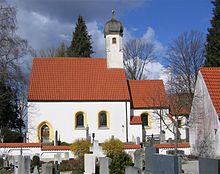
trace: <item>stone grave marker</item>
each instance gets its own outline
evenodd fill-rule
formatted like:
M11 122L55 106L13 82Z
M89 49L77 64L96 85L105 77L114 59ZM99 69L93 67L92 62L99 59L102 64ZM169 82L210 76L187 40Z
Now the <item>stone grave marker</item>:
M139 168L130 166L127 166L125 169L125 174L141 174L141 170Z
M97 157L104 157L103 153L102 152L102 148L103 147L99 146L99 144L98 140L94 140L93 145L94 146L90 147L90 152L92 152L94 156L95 155Z
M33 172L33 174L39 174L38 168L39 167L35 166Z
M64 154L64 158L65 160L69 160L69 152L65 152Z
M45 163L43 164L42 165L42 174L52 174L53 172L53 165L50 163Z
M181 158L177 156L169 155L165 155L155 154L154 158L153 159L153 172L151 173L155 173L172 174L181 174L182 170L181 169Z
M31 173L30 169L31 161L30 156L24 156L24 174L30 174Z
M152 147L146 147L145 150L145 169L144 174L151 174L153 171L153 159L156 152L156 148Z
M139 149L135 151L134 154L134 167L138 168L142 170L143 168L143 162L144 158L143 160L144 156L143 153L143 149Z
M109 165L110 165L112 160L110 159L112 158L106 157L101 157L99 158L100 162L100 174L109 174L110 172Z
M84 157L84 174L95 174L96 159L96 156L93 154L85 154Z

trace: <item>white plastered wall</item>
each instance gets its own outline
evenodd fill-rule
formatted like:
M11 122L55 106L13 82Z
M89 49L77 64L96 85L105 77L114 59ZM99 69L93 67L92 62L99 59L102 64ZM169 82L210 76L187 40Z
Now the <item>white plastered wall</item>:
M86 138L86 129L79 129L75 128L75 114L79 111L84 112L86 117L86 123L89 127L89 134L95 133L95 139L100 141L100 143L112 137L112 135L124 142L126 142L126 112L130 114L130 102L113 102L29 102L29 106L28 117L28 134L29 142L38 142L37 131L38 125L45 121L51 124L53 130L53 134L57 129L59 136L60 134L61 141L71 143L75 140L81 138ZM98 113L101 111L107 111L109 114L109 121L110 129L102 129L98 127Z
M200 144L202 140L210 141L210 142L209 146L214 148L214 156L220 156L220 148L218 143L220 142L220 133L218 115L214 107L210 96L206 85L202 75L199 71L197 78L197 79L193 101L190 115L189 120L189 124L190 128L189 131L190 143L192 154L197 155L198 153L198 149Z

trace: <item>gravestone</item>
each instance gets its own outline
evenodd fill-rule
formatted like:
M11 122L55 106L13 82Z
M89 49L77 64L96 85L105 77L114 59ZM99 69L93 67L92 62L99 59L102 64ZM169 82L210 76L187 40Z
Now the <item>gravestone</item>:
M39 174L38 167L39 166L35 166L33 172L33 174Z
M57 161L59 165L62 161L62 157L60 153L56 153L58 154L54 154L54 162L56 162Z
M139 168L130 166L127 166L125 169L125 174L141 174L141 170Z
M153 172L151 173L160 174L158 173L169 174L180 174L182 173L181 166L181 158L177 156L169 155L165 155L155 154L153 160Z
M108 157L101 157L99 158L100 162L100 174L109 174L110 172L109 166L111 163L111 159Z
M13 162L14 166L14 174L24 174L24 160L23 156L19 155L17 156L15 156L14 159L14 164Z
M143 149L139 149L135 151L134 154L134 167L136 167L142 170L143 168L143 159L144 161L143 157L144 159L143 153Z
M103 147L99 146L99 144L98 140L94 140L93 142L93 146L91 147L90 148L90 152L92 152L94 156L95 155L97 157L104 157L104 155L102 153L102 148Z
M69 160L69 152L65 152L64 155L64 160Z
M96 159L96 156L93 154L84 154L84 174L95 174Z
M141 142L140 137L136 137L136 144L140 144Z
M42 164L42 174L52 174L53 172L53 165L50 163L44 163L46 164Z
M31 161L30 156L24 156L24 173L26 174L30 174L31 173L30 169Z
M209 174L214 173L212 174L216 173L216 174L220 173L220 159L216 159L204 158L199 158L199 174L206 174L211 173Z
M145 150L145 169L144 174L151 174L153 171L153 160L154 156L156 153L156 148L152 147L146 147Z

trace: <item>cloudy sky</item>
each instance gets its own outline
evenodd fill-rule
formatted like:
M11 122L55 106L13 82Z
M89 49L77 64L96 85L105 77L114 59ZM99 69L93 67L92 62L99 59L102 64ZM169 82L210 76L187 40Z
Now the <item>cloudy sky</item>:
M56 47L62 41L68 45L72 38L72 32L74 29L76 20L79 15L83 16L86 22L89 32L92 36L93 46L95 53L92 57L105 57L104 46L103 28L105 24L111 17L111 12L113 8L115 10L116 18L122 22L125 28L124 35L124 42L132 38L142 38L156 45L157 52L161 59L160 59L151 66L155 68L155 73L151 72L152 78L156 78L161 77L161 70L163 69L164 63L162 58L168 44L180 34L183 32L193 30L198 30L207 33L207 29L210 25L210 21L212 14L212 7L211 0L9 0L17 9L18 32L23 38L27 39L29 43L36 51L45 48Z

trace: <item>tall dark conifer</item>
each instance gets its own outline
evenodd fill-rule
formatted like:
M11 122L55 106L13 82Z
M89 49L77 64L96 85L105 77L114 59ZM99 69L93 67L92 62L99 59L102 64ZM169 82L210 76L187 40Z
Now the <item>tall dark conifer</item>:
M93 52L91 39L91 35L88 34L87 27L84 20L82 16L79 16L76 25L74 33L73 31L73 36L71 44L67 50L67 55L70 57L90 57Z
M207 41L206 50L206 66L211 67L220 67L220 0L214 0L212 3L214 4L213 13L213 17L211 21L211 23L212 27L208 29Z

